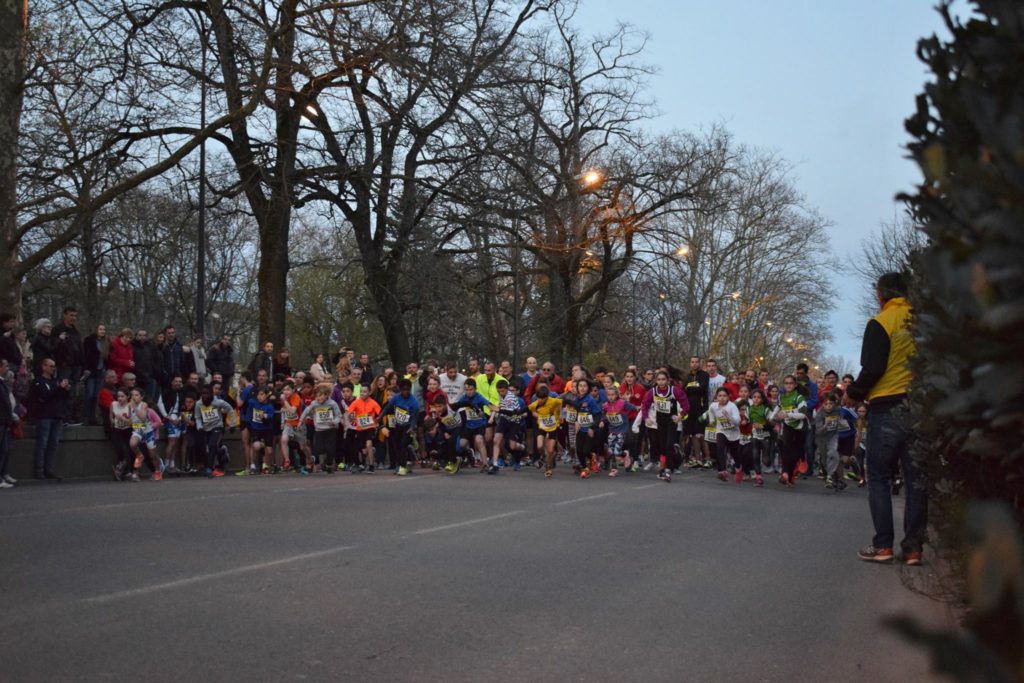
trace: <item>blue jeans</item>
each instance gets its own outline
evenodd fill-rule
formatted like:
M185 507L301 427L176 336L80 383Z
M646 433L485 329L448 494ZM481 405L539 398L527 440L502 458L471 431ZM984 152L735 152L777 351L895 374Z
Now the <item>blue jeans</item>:
M926 485L923 474L911 456L909 446L911 433L907 406L902 403L874 405L869 409L866 459L869 505L875 532L872 545L877 548L893 548L895 537L892 508L891 479L897 463L901 464L905 485L904 537L901 546L904 552L920 552L926 537L928 499Z
M34 467L36 475L55 471L56 454L60 439L63 426L63 421L59 418L42 418L35 421L35 436Z
M8 463L9 459L11 441L10 436L10 427L6 424L0 424L0 478L7 474Z
M91 423L98 420L97 410L98 392L103 384L105 371L99 370L93 372L85 381L85 399L86 409L85 419Z

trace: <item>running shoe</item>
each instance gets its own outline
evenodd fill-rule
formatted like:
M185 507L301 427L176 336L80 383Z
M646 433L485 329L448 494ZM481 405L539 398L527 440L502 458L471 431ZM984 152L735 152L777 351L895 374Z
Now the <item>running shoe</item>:
M309 474L309 470L304 466L299 468L298 473L301 475L307 475Z
M632 466L633 460L630 455L628 450L623 451L623 468L626 470L632 470Z
M501 468L505 468L506 466L506 462L504 458L499 458L496 463L496 467Z
M611 477L617 477L618 475L618 469L613 468L608 472L608 476Z
M764 483L763 479L761 475L757 475L755 478L754 482L754 486L757 487L763 487Z
M779 479L779 483L780 483L787 486L789 485L789 477L787 473L783 472L782 474L781 472Z
M262 471L265 475L269 473L271 468L270 468L269 464L264 463L262 467Z
M676 475L680 475L683 474L683 470L680 468L676 468L671 472Z
M653 462L648 461L643 467L643 471L651 471L653 468Z
M217 468L213 470L212 475L214 477L221 477L225 476L225 474L224 470Z
M453 463L449 463L444 466L444 471L448 474L453 474L454 472L454 467Z
M590 474L590 470L586 468L581 469L581 470L579 475L581 479L589 478Z
M440 464L436 461L434 461L431 466L432 470L434 471L438 471L441 469Z
M600 466L596 459L591 459L590 463L589 468L592 473L597 473L601 471Z
M513 466L513 470L517 472L521 470L521 465L520 461L514 461Z
M862 476L858 481L858 482L857 486L860 488L864 487L866 485L866 481Z
M636 461L634 461L631 466L629 471L634 473L639 471L640 470L639 465Z
M728 482L728 475L726 471L719 471L717 477L718 479L724 482Z
M498 473L500 469L498 465L494 464L493 464L487 468L486 469L487 474L493 475Z
M711 461L707 460L703 461L702 462L701 467L704 469L712 469L713 467Z
M369 465L366 471L368 474L372 474L376 473L376 470L375 465Z
M550 479L553 475L553 471L550 469L546 469L545 472L545 477Z
M397 476L405 476L409 474L409 470L408 468L404 466L400 466L396 472Z
M894 557L892 548L877 548L872 545L859 551L858 556L861 560L882 563L888 563L893 561Z
M246 476L251 474L250 470L247 468L243 468L243 469L235 473L235 476Z
M833 481L831 477L830 477L826 479L825 486L826 489L834 489L835 487Z
M152 476L152 480L157 482L162 481L163 476L159 469L157 471L153 472Z
M662 480L667 483L671 483L671 471L667 469L664 470L664 475L662 476Z
M141 468L142 464L142 459L141 455L135 458L133 466L133 469L137 470Z
M858 476L855 472L851 471L849 471L844 474L845 479L849 480L854 481L858 480Z
M900 478L896 478L892 484L892 495L895 496L899 495L903 485L903 480Z
M923 556L921 551L913 551L904 553L902 560L905 565L910 566L918 566L922 564Z

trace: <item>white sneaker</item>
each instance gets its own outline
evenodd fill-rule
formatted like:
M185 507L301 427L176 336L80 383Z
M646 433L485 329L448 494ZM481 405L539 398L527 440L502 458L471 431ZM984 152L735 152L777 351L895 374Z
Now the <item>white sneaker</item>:
M5 480L0 480L0 489L14 488L14 485L9 483Z
M3 481L13 486L17 483L17 480L7 473L3 478Z
M654 465L652 464L654 463L649 461L644 465L643 470L648 472L652 470Z

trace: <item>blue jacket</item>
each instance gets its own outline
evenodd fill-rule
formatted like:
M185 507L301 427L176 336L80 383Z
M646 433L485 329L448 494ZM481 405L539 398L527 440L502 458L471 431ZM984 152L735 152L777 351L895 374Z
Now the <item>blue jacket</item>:
M573 406L581 413L586 413L593 417L593 424L589 426L580 425L578 428L581 433L587 433L590 429L594 429L600 421L603 413L603 411L599 403L589 393L582 398L569 398L564 400Z
M399 393L391 397L383 409L380 416L382 418L388 415L396 415L394 422L395 426L402 427L414 427L416 424L417 416L420 410L420 405L416 398L411 393L407 399ZM402 416L405 421L401 423L396 416ZM407 419L404 415L408 415Z
M492 405L489 400L479 393L475 393L471 398L464 395L450 407L454 410L458 410L464 408L468 409L465 413L465 424L468 429L476 429L486 426L488 419L488 415L484 413L484 408Z
M245 409L248 415L249 427L254 431L270 431L273 427L273 420L275 413L275 409L273 405L269 403L260 403L255 397L249 399L246 404ZM262 420L258 421L254 420L256 416L256 411L263 411Z

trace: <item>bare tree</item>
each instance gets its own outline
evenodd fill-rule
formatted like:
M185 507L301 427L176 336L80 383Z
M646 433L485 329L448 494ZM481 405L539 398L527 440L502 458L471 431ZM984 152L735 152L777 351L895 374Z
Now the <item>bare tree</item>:
M878 305L874 289L879 276L888 272L910 273L915 255L927 246L927 237L908 212L904 211L894 216L891 221L882 223L878 229L862 241L860 253L848 264L863 285L863 295L859 305L859 312L868 319L877 313Z

